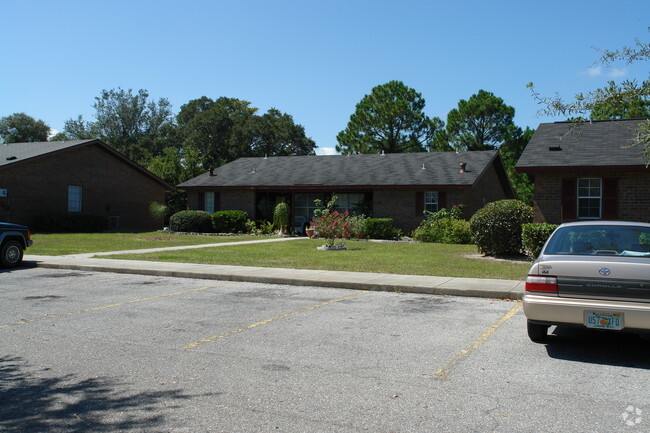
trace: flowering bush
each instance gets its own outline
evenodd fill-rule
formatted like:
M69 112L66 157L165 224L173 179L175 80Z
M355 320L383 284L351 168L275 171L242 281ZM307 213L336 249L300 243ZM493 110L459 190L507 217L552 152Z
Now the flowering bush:
M336 211L324 213L314 218L312 224L319 236L328 239L328 245L332 246L336 239L349 239L352 234L352 225L350 221L350 216L348 212L342 213Z

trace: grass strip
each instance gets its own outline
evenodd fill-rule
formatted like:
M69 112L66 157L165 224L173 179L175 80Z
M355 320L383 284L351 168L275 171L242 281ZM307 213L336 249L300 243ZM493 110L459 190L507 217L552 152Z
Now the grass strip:
M264 239L268 237L252 236L207 236L174 234L155 231L151 232L125 233L62 233L42 234L38 233L31 235L34 242L33 246L27 249L26 254L43 255L63 255L126 250L155 248L229 242Z
M520 280L524 279L530 266L528 262L500 261L471 258L466 257L478 253L474 245L455 245L431 243L381 243L362 241L346 241L347 250L339 251L320 251L315 248L323 244L323 240L304 239L290 242L230 246L225 248L206 248L191 250L169 251L154 253L102 256L106 258L211 264L328 270L389 273L397 274Z

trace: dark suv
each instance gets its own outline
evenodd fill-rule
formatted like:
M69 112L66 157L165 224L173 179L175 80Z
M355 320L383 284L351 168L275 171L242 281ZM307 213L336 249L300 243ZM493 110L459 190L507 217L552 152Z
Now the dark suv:
M23 252L27 247L32 245L31 234L28 227L16 224L6 223L0 223L0 264L4 267L14 267L19 265L23 258Z

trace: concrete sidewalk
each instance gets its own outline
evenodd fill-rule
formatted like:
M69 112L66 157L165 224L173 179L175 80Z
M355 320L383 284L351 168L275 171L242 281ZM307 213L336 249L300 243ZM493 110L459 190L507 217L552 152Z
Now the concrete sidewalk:
M414 293L508 299L522 299L524 285L523 281L506 280L462 278L374 273L256 267L161 262L91 258L84 254L68 256L47 256L25 255L24 265L50 268L149 275L265 283L343 288L363 290L390 291ZM218 244L224 246L229 244Z

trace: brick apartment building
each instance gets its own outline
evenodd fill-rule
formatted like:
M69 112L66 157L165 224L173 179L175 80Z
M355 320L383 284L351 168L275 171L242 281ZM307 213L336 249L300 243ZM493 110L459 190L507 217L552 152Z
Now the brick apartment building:
M320 199L325 202L334 194L338 196L337 204L340 209L378 218L393 218L395 226L407 232L417 227L423 219L423 210L435 211L455 205L464 205L468 217L488 202L514 197L513 192L498 151L450 152L388 154L370 154L323 156L300 156L257 158L241 158L181 184L177 187L188 191L188 208L212 212L219 210L244 210L251 218L272 220L273 207L282 200L290 205L294 229L300 233L313 216L314 200Z
M534 134L516 165L516 171L533 175L535 184L534 202L535 222L559 223L580 220L621 220L650 222L650 169L643 155L643 145L634 145L640 122L650 121L643 119L634 120L596 121L579 124L563 122L541 124Z
M165 191L173 187L142 167L117 152L100 140L78 140L80 141L14 143L0 146L0 220L30 225L37 214L52 212L88 212L108 216L111 228L148 229L160 228L163 223L150 215L149 206L152 201L164 203Z

